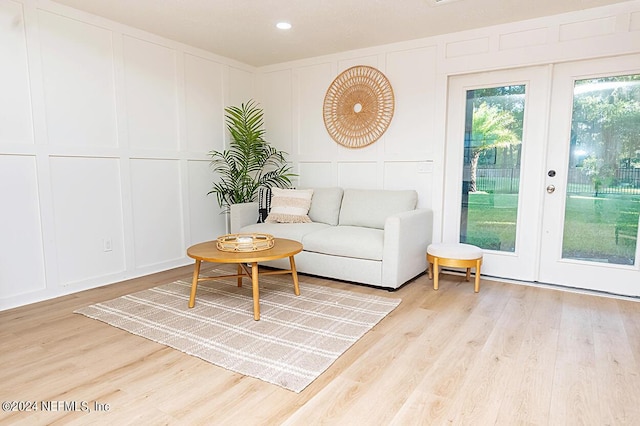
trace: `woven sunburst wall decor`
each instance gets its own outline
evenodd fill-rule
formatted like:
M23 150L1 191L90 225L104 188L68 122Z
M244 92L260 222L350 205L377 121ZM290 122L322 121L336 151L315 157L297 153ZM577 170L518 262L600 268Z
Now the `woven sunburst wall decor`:
M323 116L326 129L334 141L346 147L353 148L358 148L366 146L378 140L388 128L394 113L394 94L390 83L384 74L371 66L354 66L342 72L332 83L326 93L323 108Z

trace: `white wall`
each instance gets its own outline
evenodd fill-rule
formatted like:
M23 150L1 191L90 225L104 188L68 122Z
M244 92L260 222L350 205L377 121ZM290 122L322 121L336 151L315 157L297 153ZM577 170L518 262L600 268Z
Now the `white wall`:
M226 231L225 219L212 196L206 196L213 179L207 152L224 147L224 106L249 100L254 92L254 68L47 1L23 0L0 0L0 226L0 310L190 263L185 254L187 246L216 237Z
M447 82L450 75L640 52L640 0L607 7L264 67L258 70L184 45L43 0L0 0L0 247L0 310L190 263L184 252L187 246L225 233L225 224L213 197L206 197L212 181L207 152L224 147L223 107L255 98L264 106L268 140L288 153L300 176L298 186L340 186L366 188L414 188L419 192L419 205L435 209L435 235L440 235L442 219ZM322 119L322 104L326 89L339 72L353 65L372 65L385 73L393 86L396 102L395 116L383 138L366 148L351 150L337 145L327 134Z
M436 46L425 46L407 51L356 52L263 68L258 78L258 97L266 112L267 137L270 142L288 152L299 173L299 186L340 186L356 188L415 188L419 194L420 204L430 207L432 197L431 172L434 155L432 146L428 141L435 128L434 104L423 96L436 85L436 64L433 60L437 53ZM396 102L395 116L385 135L372 145L358 149L349 149L335 143L325 129L322 116L322 105L326 90L339 72L353 65L370 65L383 71L392 83Z
M300 176L299 186L328 186L337 185L362 188L413 188L419 192L419 206L434 208L435 215L434 238L441 238L444 192L447 89L448 78L453 75L626 54L640 52L640 1L632 1L606 7L469 31L263 67L258 70L258 98L267 110L267 138L290 154ZM370 65L382 71L392 83L396 101L395 114L388 130L380 140L362 149L346 149L333 142L324 127L322 115L323 100L327 89L335 77L345 69L355 65Z

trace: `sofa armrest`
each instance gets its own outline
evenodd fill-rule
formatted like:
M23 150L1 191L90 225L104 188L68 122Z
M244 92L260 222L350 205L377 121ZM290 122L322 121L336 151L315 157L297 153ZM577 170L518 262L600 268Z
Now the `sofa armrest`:
M426 270L426 254L427 246L432 242L433 218L433 211L426 209L417 209L390 216L385 220L382 271L382 284L389 287L396 288L412 278Z
M238 233L241 228L250 224L253 224L257 222L258 214L258 202L247 202L249 203L232 204L230 207L230 233Z

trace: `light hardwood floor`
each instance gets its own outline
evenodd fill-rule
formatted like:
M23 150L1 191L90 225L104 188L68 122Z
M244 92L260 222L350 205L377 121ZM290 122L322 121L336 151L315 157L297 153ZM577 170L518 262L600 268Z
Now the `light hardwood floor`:
M610 425L640 425L640 302L483 280L479 294L462 277L444 274L437 292L424 274L395 293L302 275L300 281L403 299L399 307L354 345L308 388L298 394L250 377L246 377L83 316L71 313L76 308L179 279L189 279L192 267L184 267L0 313L0 401L76 401L79 410L85 400L91 412L67 412L61 402L57 412L0 412L0 424L123 424L297 425L320 424L361 425L469 425ZM95 403L108 404L108 411L95 411Z

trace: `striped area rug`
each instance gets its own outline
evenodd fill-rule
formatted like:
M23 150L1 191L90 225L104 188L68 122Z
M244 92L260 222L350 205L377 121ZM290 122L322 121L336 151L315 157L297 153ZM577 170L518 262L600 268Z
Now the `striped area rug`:
M187 309L191 282L178 281L79 309L75 312L171 347L230 370L266 381L299 393L328 368L344 352L396 307L402 300L363 294L300 282L301 295L295 297L290 277L275 277L265 276L260 278L261 321L253 321L253 308L250 281L240 288L235 285L235 279L210 281L199 284L195 308ZM212 270L211 276L229 272Z

